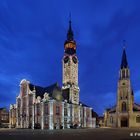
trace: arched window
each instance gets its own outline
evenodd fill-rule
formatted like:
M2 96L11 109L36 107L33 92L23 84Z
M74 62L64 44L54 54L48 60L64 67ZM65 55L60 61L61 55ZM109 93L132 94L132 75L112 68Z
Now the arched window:
M125 112L126 110L126 103L124 101L122 104L122 111Z
M125 70L122 70L122 78L125 78Z
M138 116L140 115L136 116L136 123L140 123L140 116Z
M128 70L127 68L126 73L126 77L128 78L129 77Z

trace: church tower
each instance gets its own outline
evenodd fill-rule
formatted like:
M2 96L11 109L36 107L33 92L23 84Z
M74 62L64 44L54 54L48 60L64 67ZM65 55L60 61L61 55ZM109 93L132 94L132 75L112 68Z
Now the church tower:
M117 119L118 123L118 127L129 127L129 116L132 111L133 101L133 92L131 87L130 76L130 70L128 65L126 53L125 48L125 43L124 45L122 57L120 69L119 74L118 88L117 97L117 112L118 118L117 116L118 120Z
M63 90L63 95L66 100L71 103L75 104L79 104L79 94L78 77L78 58L76 54L76 41L74 40L74 36L71 25L71 20L70 18L69 24L69 28L67 34L67 38L64 44L64 56L62 60L63 72L63 82L62 80L63 84L62 88Z

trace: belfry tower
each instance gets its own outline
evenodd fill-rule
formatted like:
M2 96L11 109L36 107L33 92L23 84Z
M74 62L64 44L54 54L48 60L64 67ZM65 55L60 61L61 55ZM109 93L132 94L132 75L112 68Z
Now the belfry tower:
M78 59L76 53L76 41L74 40L74 36L71 25L71 18L69 21L69 28L67 34L67 38L64 44L64 56L62 60L63 72L63 82L62 80L63 84L62 88L63 90L63 95L68 102L75 104L79 104L79 94L78 77Z
M128 121L130 120L129 116L132 112L134 99L133 98L133 92L131 87L130 74L130 70L128 65L126 53L125 48L125 43L124 45L122 57L120 69L119 74L118 88L117 97L117 115L118 115L117 119L119 120L117 120L118 124L117 122L118 127L129 127L130 122Z

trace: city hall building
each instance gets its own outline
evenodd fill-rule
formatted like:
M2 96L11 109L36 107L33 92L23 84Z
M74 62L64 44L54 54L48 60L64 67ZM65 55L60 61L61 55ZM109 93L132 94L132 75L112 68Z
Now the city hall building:
M130 74L130 70L128 65L126 53L125 48L124 48L122 56L122 59L119 74L118 86L117 95L117 101L115 106L111 108L106 109L104 116L104 122L105 126L112 127L136 127L140 128L140 105L134 102L134 95L133 90L131 85Z
M63 79L62 82L63 84L61 88L58 83L55 83L49 86L45 87L38 86L33 84L29 81L25 79L23 79L20 83L20 92L18 96L16 98L16 104L12 105L10 105L10 127L23 128L30 128L35 129L33 128L50 129L61 129L75 127L73 128L80 127L95 127L96 123L96 119L92 117L94 113L92 108L86 105L79 101L79 95L80 89L78 83L78 58L76 54L76 41L74 40L73 33L71 25L71 19L69 22L69 27L67 35L67 38L64 44L64 55L62 61L63 70L62 75Z

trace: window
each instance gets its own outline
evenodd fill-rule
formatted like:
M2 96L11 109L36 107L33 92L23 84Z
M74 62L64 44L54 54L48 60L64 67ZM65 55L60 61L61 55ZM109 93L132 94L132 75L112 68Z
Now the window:
M67 108L64 108L64 116L67 116Z
M128 73L129 73L127 68L126 72L126 76L128 79L129 75Z
M113 117L111 115L110 119L110 123L113 123Z
M125 70L122 70L122 76L124 79L125 75Z
M140 116L138 116L140 115L136 116L136 123L140 123Z
M124 101L122 104L122 111L125 112L126 110L126 103Z
M48 107L49 106L45 104L44 107L44 114L47 115L49 114Z
M60 113L60 107L58 106L56 106L56 115L59 115Z
M48 124L48 117L44 117L44 124Z
M33 103L33 96L31 94L29 97L29 105L32 105Z
M38 116L41 115L40 110L40 104L37 104L37 114Z
M29 116L32 116L32 107L29 107Z

